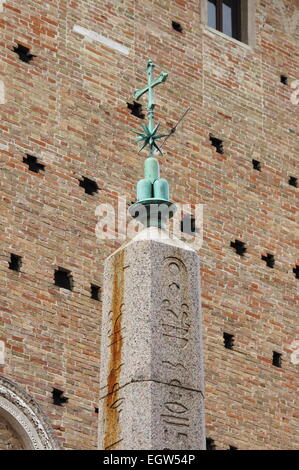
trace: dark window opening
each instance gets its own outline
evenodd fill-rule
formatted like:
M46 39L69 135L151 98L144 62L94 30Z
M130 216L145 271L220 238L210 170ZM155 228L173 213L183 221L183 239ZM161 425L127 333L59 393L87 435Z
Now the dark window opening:
M222 154L224 153L223 146L223 141L220 139L214 137L210 135L210 139L212 146L214 146L216 148L216 152Z
M275 351L273 351L273 355L272 364L277 367L281 368L282 356L282 354Z
M181 232L191 235L195 235L194 234L196 231L195 218L188 214L189 215L185 215L181 221Z
M290 176L289 181L289 185L294 186L292 187L297 187L298 185L298 179L296 177Z
M225 348L229 349L233 349L234 343L234 335L229 334L227 333L223 333L224 345Z
M54 283L55 285L66 289L71 290L73 289L73 279L70 271L59 267L56 271L55 269L54 278Z
M240 1L232 0L208 0L208 26L217 30L237 40L241 40L241 8Z
M275 260L274 255L268 253L267 256L262 256L261 259L266 262L266 265L271 268L274 268L275 262Z
M230 445L228 450L233 451L234 451L238 450L238 448L234 446L232 446Z
M31 155L27 154L27 157L23 157L23 162L27 164L28 166L29 171L31 171L37 173L42 170L43 172L45 169L45 165L38 163L37 159L38 158Z
M142 111L142 104L139 103L135 101L133 101L133 104L129 103L127 103L127 108L131 110L131 114L141 119L143 119L145 118L145 114Z
M26 47L19 44L18 45L18 46L13 48L14 52L18 54L20 60L24 62L28 63L36 56L32 54L30 54L30 49Z
M91 284L91 298L95 300L100 301L100 287L95 285Z
M294 273L296 278L299 279L299 266L296 266L293 270Z
M172 26L174 30L178 32L182 32L183 30L183 29L180 23L173 21L172 22Z
M22 257L11 253L10 255L9 268L10 269L19 272L21 268L22 262Z
M231 242L231 247L233 247L236 251L237 254L241 256L245 256L244 255L247 250L247 249L244 242L237 240L234 241L236 242Z
M60 389L53 388L52 392L53 402L54 405L61 406L65 403L68 402L68 398L67 398L63 396L64 392L65 391L58 390Z
M258 170L256 171L261 171L261 163L258 161L253 159L252 161L253 167L253 169Z
M95 407L94 410L94 411L97 415L99 412L99 408Z
M281 75L280 78L281 83L285 85L288 85L288 77L284 75Z
M99 189L99 188L96 182L87 178L83 176L81 177L84 179L80 180L79 181L79 186L84 188L86 194L93 195L93 193L96 193Z
M207 439L206 437L206 450L216 450L216 448L215 443L213 439L208 437Z

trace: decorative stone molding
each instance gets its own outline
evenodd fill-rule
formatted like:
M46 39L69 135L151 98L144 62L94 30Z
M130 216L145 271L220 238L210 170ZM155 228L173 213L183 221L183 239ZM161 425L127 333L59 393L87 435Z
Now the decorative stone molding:
M26 449L37 450L59 450L59 446L48 421L35 401L22 389L17 385L8 379L0 376L0 413L11 425L23 442Z

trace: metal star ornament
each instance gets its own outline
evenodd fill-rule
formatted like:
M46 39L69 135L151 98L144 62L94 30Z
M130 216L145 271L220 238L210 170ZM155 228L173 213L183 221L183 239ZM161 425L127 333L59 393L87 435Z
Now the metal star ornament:
M144 124L141 124L142 128L143 128L144 132L132 131L135 133L140 136L134 141L137 143L144 141L138 153L141 151L148 145L150 146L150 150L154 148L158 150L162 156L162 152L159 147L155 141L161 138L168 136L168 134L156 134L160 124L157 124L155 128L151 131L149 127Z

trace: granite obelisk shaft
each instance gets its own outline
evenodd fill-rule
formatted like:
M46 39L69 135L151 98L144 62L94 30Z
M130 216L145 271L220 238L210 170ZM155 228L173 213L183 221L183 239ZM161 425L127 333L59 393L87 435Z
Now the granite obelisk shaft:
M203 365L198 256L192 249L180 241L171 239L159 229L152 227L145 229L130 242L122 247L107 259L105 265L103 318L102 322L99 419L99 449L150 450L175 449L192 450L205 449Z

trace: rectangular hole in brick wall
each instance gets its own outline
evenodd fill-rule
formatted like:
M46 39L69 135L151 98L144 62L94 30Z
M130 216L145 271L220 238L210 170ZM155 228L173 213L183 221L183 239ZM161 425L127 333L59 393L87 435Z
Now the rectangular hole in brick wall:
M38 162L37 158L31 155L27 154L27 157L23 157L23 162L27 164L28 166L29 171L31 171L37 173L42 170L43 172L45 169L45 165L38 163Z
M215 137L211 135L210 134L210 139L212 146L214 146L216 150L216 152L222 154L224 153L223 146L223 142L222 140Z
M96 285L92 284L91 285L91 289L90 287L91 294L91 298L95 300L100 301L100 287Z
M245 256L244 255L247 250L245 243L239 240L235 240L235 242L231 242L231 244L230 246L234 248L237 254L241 256Z
M228 349L233 349L234 343L234 335L229 334L224 332L223 335L224 343L224 347Z
M26 47L19 44L17 44L19 45L13 48L14 52L18 55L20 60L26 63L29 63L36 56L30 53L30 49Z
M298 179L296 177L290 176L289 181L289 185L290 185L297 188L298 184Z
M271 268L274 268L275 262L275 260L274 255L268 253L267 256L261 256L261 259L266 262L266 265Z
M73 279L70 271L66 269L62 268L59 267L56 271L55 269L54 278L54 283L55 285L66 289L71 290L73 289Z
M138 118L143 119L145 118L145 114L142 111L142 104L139 103L135 101L133 101L133 104L129 103L127 103L127 108L131 110L131 114Z
M175 31L180 32L184 31L183 30L183 29L180 23L175 21L172 21L172 27Z
M258 170L256 171L261 171L261 163L258 161L253 159L252 161L253 169Z
M293 271L295 275L296 279L299 279L299 266L297 265L293 270Z
M58 406L62 406L63 404L68 402L69 399L63 396L64 392L65 391L58 390L60 389L53 388L52 392L53 404Z
M213 439L209 437L207 437L206 440L206 450L216 450L216 448L215 443Z
M281 368L282 364L282 354L275 351L273 351L273 353L272 364L277 367Z
M281 75L280 78L280 82L285 85L288 85L288 77L285 75Z
M82 176L82 180L79 180L79 186L83 188L84 188L86 194L92 195L97 192L98 192L99 188L96 182L86 177Z
M238 449L238 448L234 446L230 445L228 450L233 451L239 450Z
M10 253L9 269L19 272L21 268L22 262L22 257L18 255Z

